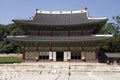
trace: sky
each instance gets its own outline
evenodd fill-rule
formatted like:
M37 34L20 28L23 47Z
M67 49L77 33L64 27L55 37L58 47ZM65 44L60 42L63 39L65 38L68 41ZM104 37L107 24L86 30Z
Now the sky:
M12 19L23 19L28 18L35 15L35 10L37 9L41 10L58 11L63 11L70 10L68 11L75 10L81 10L85 8L86 7L87 7L89 12L89 16L94 17L108 17L109 21L107 22L112 22L113 20L112 21L112 16L115 16L120 15L120 0L0 0L0 24L8 24L12 23Z

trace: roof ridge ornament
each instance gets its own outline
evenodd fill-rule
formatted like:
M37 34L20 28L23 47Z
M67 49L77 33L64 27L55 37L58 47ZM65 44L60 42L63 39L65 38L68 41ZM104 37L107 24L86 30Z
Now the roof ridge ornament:
M89 12L86 10L80 10L68 11L48 11L36 9L36 13L47 14L69 14L82 13Z
M36 12L40 10L38 9L36 9Z
M87 7L84 8L87 12L88 8Z

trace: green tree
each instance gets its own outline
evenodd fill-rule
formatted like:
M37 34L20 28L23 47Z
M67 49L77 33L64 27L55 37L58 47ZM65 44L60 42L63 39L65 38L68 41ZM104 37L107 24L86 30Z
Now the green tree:
M24 34L23 33L21 29L17 26L15 24L1 25L0 23L0 53L10 53L21 52L21 47L13 42L10 42L9 39L8 41L6 37L10 35L16 35L14 36L20 35Z
M114 23L108 23L105 25L106 26L102 28L99 33L102 34L114 34L112 35L116 34L116 29L114 25Z
M8 31L5 26L6 25L0 25L0 41L3 41L9 33L8 32Z
M113 16L113 20L115 21L114 25L116 29L115 40L114 38L113 44L114 42L113 47L115 48L115 52L120 52L120 16L119 15L117 16Z
M115 19L115 23L108 23L104 26L106 27L103 27L99 33L102 34L113 34L114 35L113 39L105 41L101 47L100 50L104 51L105 52L120 52L120 16L114 16L113 19L114 21Z
M114 25L116 29L117 34L120 34L120 16L113 16L113 20L115 21Z
M17 26L17 25L13 23L14 24L10 24L6 25L7 28L9 32L9 35L14 35L15 36L19 35L23 35L24 33L21 28Z

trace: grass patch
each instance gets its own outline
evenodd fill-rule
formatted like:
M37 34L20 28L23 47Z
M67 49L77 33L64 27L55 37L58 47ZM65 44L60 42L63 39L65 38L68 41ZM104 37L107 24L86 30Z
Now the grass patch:
M21 63L22 62L22 58L16 57L0 57L0 63L4 64L5 63Z

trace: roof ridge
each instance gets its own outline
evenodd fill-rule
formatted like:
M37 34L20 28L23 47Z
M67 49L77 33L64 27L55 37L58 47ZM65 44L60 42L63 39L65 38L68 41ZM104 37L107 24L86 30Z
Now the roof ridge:
M47 14L70 14L81 13L85 13L89 11L87 10L79 10L69 11L65 10L67 11L51 11L39 10L37 8L36 13Z

